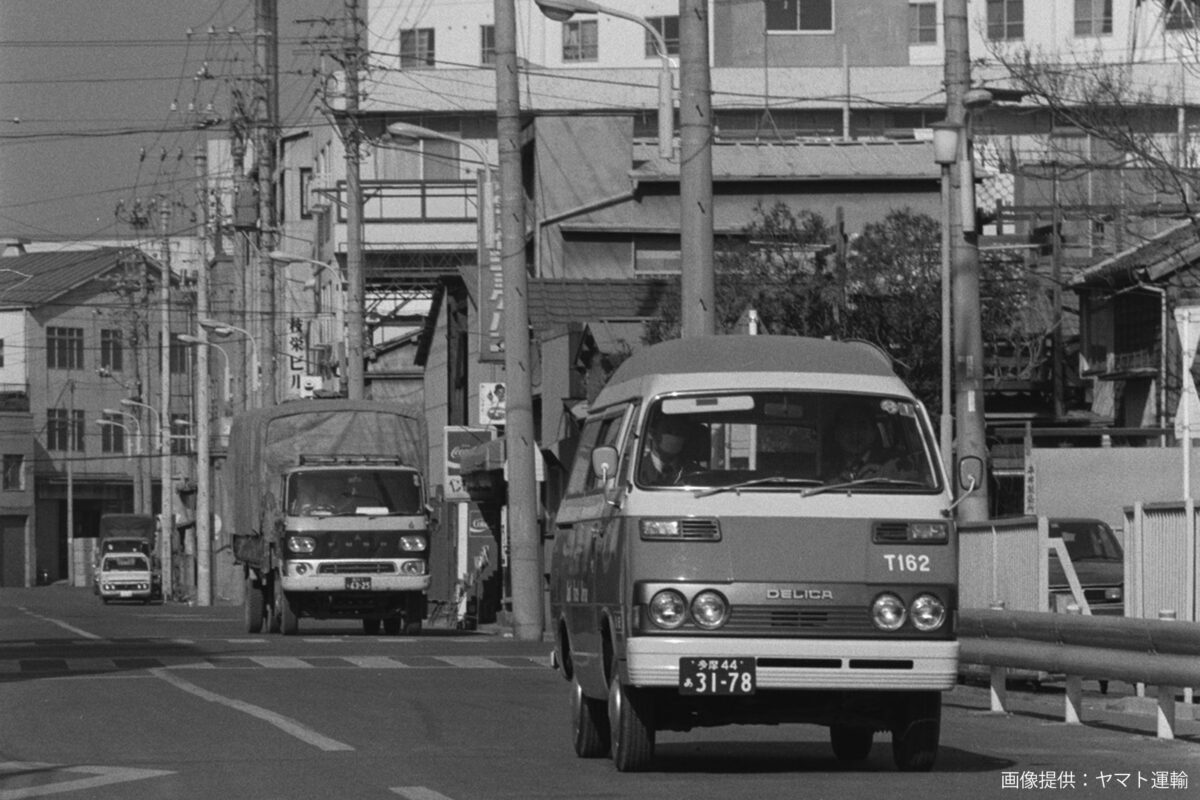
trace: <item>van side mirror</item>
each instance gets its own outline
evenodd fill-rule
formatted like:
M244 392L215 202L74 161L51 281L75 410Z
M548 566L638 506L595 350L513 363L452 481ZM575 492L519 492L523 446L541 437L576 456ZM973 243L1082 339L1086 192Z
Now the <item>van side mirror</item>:
M965 494L970 494L983 484L983 478L984 466L982 458L975 456L965 456L958 461L958 484Z
M600 479L602 484L607 485L609 480L615 476L618 462L618 454L615 447L607 445L595 447L591 454L591 463L593 471Z

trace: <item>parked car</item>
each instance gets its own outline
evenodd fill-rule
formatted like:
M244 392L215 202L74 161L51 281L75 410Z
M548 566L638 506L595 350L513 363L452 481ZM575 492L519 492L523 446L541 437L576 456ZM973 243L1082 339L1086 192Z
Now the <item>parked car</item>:
M1124 558L1122 546L1109 525L1099 519L1050 519L1049 524L1049 536L1063 540L1092 615L1124 615ZM1049 564L1050 611L1064 612L1068 611L1068 605L1075 602L1063 567L1056 555L1051 551Z

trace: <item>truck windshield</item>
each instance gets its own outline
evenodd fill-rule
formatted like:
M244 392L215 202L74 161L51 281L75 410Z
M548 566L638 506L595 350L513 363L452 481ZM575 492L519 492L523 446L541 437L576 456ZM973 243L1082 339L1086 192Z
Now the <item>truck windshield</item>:
M854 492L905 492L937 490L939 480L932 438L917 406L912 400L885 396L835 392L774 391L678 396L661 399L651 406L639 444L635 480L641 486L706 488L705 495L727 490L768 491L823 488L827 492L849 485Z
M120 556L109 556L104 559L102 569L106 571L149 571L149 565L146 559L139 555L122 555Z
M422 500L419 475L413 470L381 470L365 469L307 470L291 474L287 481L288 513L294 516L305 516L417 514L422 512Z

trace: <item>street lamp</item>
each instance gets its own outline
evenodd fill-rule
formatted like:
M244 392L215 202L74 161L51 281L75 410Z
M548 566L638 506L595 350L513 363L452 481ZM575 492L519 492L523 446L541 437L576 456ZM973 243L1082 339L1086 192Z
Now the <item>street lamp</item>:
M186 334L178 334L176 340L192 345L213 348L221 354L223 361L223 403L227 406L230 401L231 391L231 385L230 362L228 352L220 345L203 338Z
M149 473L145 471L142 456L146 454L141 423L137 415L122 410L110 408L103 408L102 412L111 422L113 417L122 417L133 423L135 430L134 436L135 440L135 477L134 502L135 510L140 513L148 513L151 501L151 493L149 485Z
M213 318L204 317L198 319L198 324L203 328L214 333L219 336L228 336L234 333L241 333L249 342L251 346L251 371L254 376L254 392L256 401L253 405L257 406L261 387L261 378L259 364L259 356L258 343L255 337L247 330Z
M328 263L304 257L293 255L281 250L274 250L269 253L269 258L275 261L291 264L309 264L329 271L335 278L339 294L338 301L334 303L335 321L335 327L340 338L337 342L339 369L339 387L346 374L346 338L348 334L346 327L345 314L348 292L348 285L344 274L341 269Z
M941 168L941 357L941 412L939 420L940 445L947 476L953 472L953 418L951 414L952 397L951 262L951 167L958 161L960 130L958 126L944 120L932 124L933 132L934 160Z
M603 6L590 0L534 0L546 18L559 22L567 22L575 13L590 14L603 14L628 20L640 25L650 33L661 61L661 69L659 74L658 121L659 155L666 160L674 156L674 113L672 68L665 39L660 31L646 19L631 13Z

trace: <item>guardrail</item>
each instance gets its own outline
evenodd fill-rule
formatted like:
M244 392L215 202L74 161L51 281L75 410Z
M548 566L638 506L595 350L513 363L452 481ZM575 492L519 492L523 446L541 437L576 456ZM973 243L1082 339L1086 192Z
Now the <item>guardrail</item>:
M1067 675L1064 722L1081 723L1081 683L1084 678L1105 680L1112 679L1157 686L1157 733L1160 738L1175 738L1176 694L1180 687L1200 687L1200 623L988 609L963 609L959 611L958 628L961 662L990 666L992 711L1005 711L1007 669L1031 669Z

